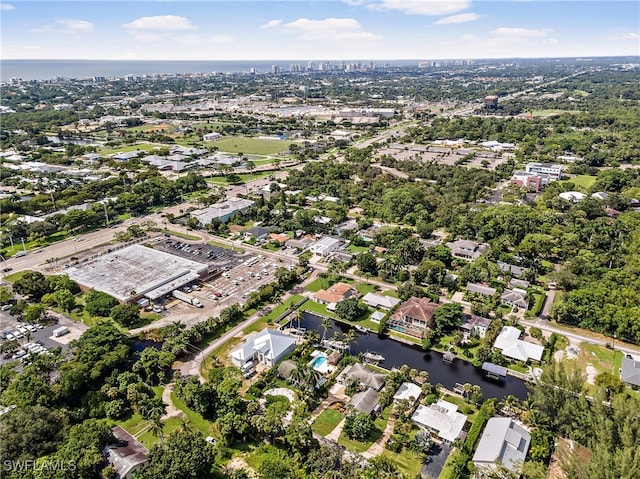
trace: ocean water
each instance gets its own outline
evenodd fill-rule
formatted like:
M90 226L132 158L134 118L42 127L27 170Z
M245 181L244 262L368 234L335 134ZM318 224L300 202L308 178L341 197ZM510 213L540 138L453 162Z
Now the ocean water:
M233 73L250 72L253 67L259 73L271 72L272 66L276 65L288 72L290 64L307 65L308 60L292 60L266 61L262 60L228 61L116 61L94 60L0 60L0 77L2 81L7 81L13 78L20 78L24 80L49 80L57 77L76 78L84 78L97 76L112 77L123 77L130 74L137 75L196 73ZM374 62L379 68L386 64L394 67L410 65L414 66L418 64L417 60L382 60ZM341 61L332 61L332 65L340 65ZM364 65L370 64L368 60L359 62ZM319 61L312 62L317 70ZM345 61L345 63L354 63L357 61Z

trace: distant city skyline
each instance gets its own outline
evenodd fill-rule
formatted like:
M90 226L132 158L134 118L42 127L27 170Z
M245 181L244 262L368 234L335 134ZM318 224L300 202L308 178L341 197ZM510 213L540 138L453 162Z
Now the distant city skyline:
M2 59L171 60L268 60L279 61L297 58L320 61L417 59L432 60L445 59L573 57L640 55L639 17L640 3L636 1L591 1L505 0L501 1L439 0L247 1L118 1L56 1L38 2L18 0L0 3Z

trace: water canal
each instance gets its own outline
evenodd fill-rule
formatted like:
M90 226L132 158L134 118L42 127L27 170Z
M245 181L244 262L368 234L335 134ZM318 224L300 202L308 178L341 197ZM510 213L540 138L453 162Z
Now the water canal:
M351 346L351 352L355 355L369 351L381 354L386 359L378 365L387 369L398 368L405 364L412 368L428 371L431 383L435 385L439 383L452 391L457 383L467 383L480 385L485 398L494 397L500 399L508 395L512 395L522 400L526 398L528 392L524 381L509 376L503 381L496 381L486 378L480 369L475 367L470 363L457 359L450 365L443 362L442 354L433 351L425 352L420 347L406 344L372 333L357 332L358 336ZM304 328L317 331L322 337L321 317L306 311L301 324ZM329 338L336 332L343 334L351 328L349 325L332 320L325 337Z

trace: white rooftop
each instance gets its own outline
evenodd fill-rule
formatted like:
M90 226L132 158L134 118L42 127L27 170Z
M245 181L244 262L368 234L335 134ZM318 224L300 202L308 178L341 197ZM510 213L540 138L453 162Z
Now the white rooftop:
M439 400L436 404L432 404L428 406L420 405L416 410L412 416L412 421L417 424L428 428L437 431L439 437L449 442L453 442L459 437L467 418L467 416L457 412L458 406L443 400Z
M524 462L530 445L530 435L529 431L509 418L493 417L488 421L473 458L473 462L479 465L492 466L499 460L507 469L516 470Z
M394 401L408 400L412 403L419 398L422 392L420 387L413 383L409 382L403 382L393 397Z
M526 362L530 359L540 361L544 350L543 346L520 340L521 331L517 328L510 326L505 326L495 340L494 347L502 351L502 354L510 358Z

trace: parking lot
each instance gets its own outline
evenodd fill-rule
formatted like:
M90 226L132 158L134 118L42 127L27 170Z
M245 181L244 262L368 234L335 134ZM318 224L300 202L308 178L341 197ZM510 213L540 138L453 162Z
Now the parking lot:
M20 322L16 316L12 316L4 310L0 315L1 330L0 335L0 340L3 344L15 339L21 348L11 354L0 354L0 364L4 364L27 358L31 355L42 354L51 349L58 347L65 349L70 341L79 337L87 328L83 325L61 315L50 315L52 320L45 326ZM58 337L54 337L54 330L65 326L69 332Z
M217 269L222 272L209 281L189 285L181 290L191 297L198 299L203 308L200 308L169 296L163 303L164 309L161 313L165 319L178 320L188 326L219 314L221 310L233 304L238 304L242 307L251 293L258 290L262 285L275 281L274 273L277 268L285 265L278 258L269 258L268 253L255 255L247 253L242 254L220 247L200 243L196 244L186 243L174 239L164 238L153 245L156 249L188 259L208 264L213 269Z

